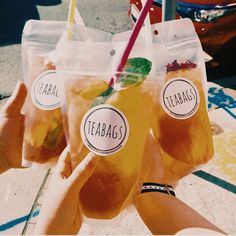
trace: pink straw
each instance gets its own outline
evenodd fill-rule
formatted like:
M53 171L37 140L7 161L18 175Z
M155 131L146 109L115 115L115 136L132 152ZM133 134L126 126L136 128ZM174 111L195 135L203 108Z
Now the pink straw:
M132 33L130 37L127 45L121 59L119 66L118 65L117 70L118 74L116 76L116 82L118 81L120 77L120 73L118 72L122 72L127 61L131 51L133 47L139 33L143 25L145 19L152 5L153 1L154 0L147 0L146 3L142 9L142 10L138 19L133 29ZM111 78L109 85L110 88L114 83L114 78Z

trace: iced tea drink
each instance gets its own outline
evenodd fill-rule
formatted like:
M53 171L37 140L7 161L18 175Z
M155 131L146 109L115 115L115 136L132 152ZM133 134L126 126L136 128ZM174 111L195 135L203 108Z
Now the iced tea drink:
M40 55L36 53L32 53L29 60L29 67L26 75L28 87L28 94L25 106L25 130L24 139L23 156L26 161L41 163L45 163L61 154L66 145L66 143L61 113L59 103L55 109L51 109L49 104L47 104L50 97L54 97L57 101L60 92L59 89L55 82L55 66L46 55ZM45 101L41 103L40 96L44 96ZM46 105L48 105L49 109L48 110Z
M202 72L195 64L188 61L185 63L180 64L175 61L167 66L166 84L163 89L160 99L162 105L156 101L153 115L152 128L156 139L159 143L164 155L167 155L166 161L170 163L170 157L190 166L194 167L207 162L213 155L213 148L210 123L209 120L206 107L206 100L202 85Z
M66 28L66 22L29 20L25 25L22 37L22 64L24 77L24 81L28 89L28 93L24 107L25 119L25 128L23 148L23 165L29 167L33 162L40 163L47 163L51 160L60 155L66 145L60 108L60 103L61 99L60 94L59 82L56 75L55 57L55 48L62 34Z
M97 167L94 173L82 189L80 193L80 202L84 213L87 217L101 219L108 219L112 218L121 212L123 208L132 201L134 196L137 192L138 177L141 166L146 138L148 134L151 120L153 100L156 83L149 78L143 78L140 81L132 82L132 76L126 76L122 87L108 88L108 84L102 75L98 76L80 76L76 79L65 83L66 104L69 128L71 155L74 166L90 152L92 152L99 156Z

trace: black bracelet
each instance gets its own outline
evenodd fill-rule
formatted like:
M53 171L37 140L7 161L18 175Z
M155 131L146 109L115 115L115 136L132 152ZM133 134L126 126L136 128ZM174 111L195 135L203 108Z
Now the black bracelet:
M150 182L145 182L145 184L144 182L141 190L141 193L154 192L159 192L168 194L174 196L176 196L174 190L174 188L173 187L169 185L161 184Z

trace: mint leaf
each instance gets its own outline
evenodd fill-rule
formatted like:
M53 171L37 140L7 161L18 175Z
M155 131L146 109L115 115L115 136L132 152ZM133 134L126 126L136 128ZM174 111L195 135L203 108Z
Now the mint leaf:
M136 58L129 58L125 66L124 71L124 72L128 74L122 74L120 78L119 83L121 83L121 87L124 87L129 86L133 84L137 84L141 83L145 80L147 75L148 75L151 70L152 64L152 62L144 58L138 57Z
M143 82L144 81L151 70L152 64L152 62L144 58L140 58L136 57L138 58L131 58L127 60L126 64L118 82L119 86L123 88L123 87L127 87L134 84L139 84ZM112 87L109 87L109 88L98 96L94 101L91 106L92 107L103 104L109 99L116 90Z
M58 139L63 131L63 127L64 126L60 125L56 127L50 131L50 132L47 136L45 140L43 145L44 145L45 148L51 148L55 147L55 146L57 143Z

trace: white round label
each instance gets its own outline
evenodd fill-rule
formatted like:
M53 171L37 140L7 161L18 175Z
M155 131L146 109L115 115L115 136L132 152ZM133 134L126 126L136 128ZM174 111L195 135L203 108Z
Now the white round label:
M61 100L62 100L61 96L61 92L60 85L57 80L55 75L56 71L54 70L50 70L44 72L36 78L32 86L31 91L31 95L32 101L37 108L44 110L52 110L60 107Z
M185 119L189 118L195 114L199 107L200 101L200 97L198 91L196 87L191 81L184 78L174 78L166 82L161 92L161 104L166 113L170 115L172 117L178 119Z
M129 133L129 126L128 121L123 112L116 108L110 105L104 104L93 107L89 110L84 116L82 120L80 128L81 136L83 142L90 151L98 155L103 156L108 156L113 154L117 152L123 148L126 143L128 139Z

